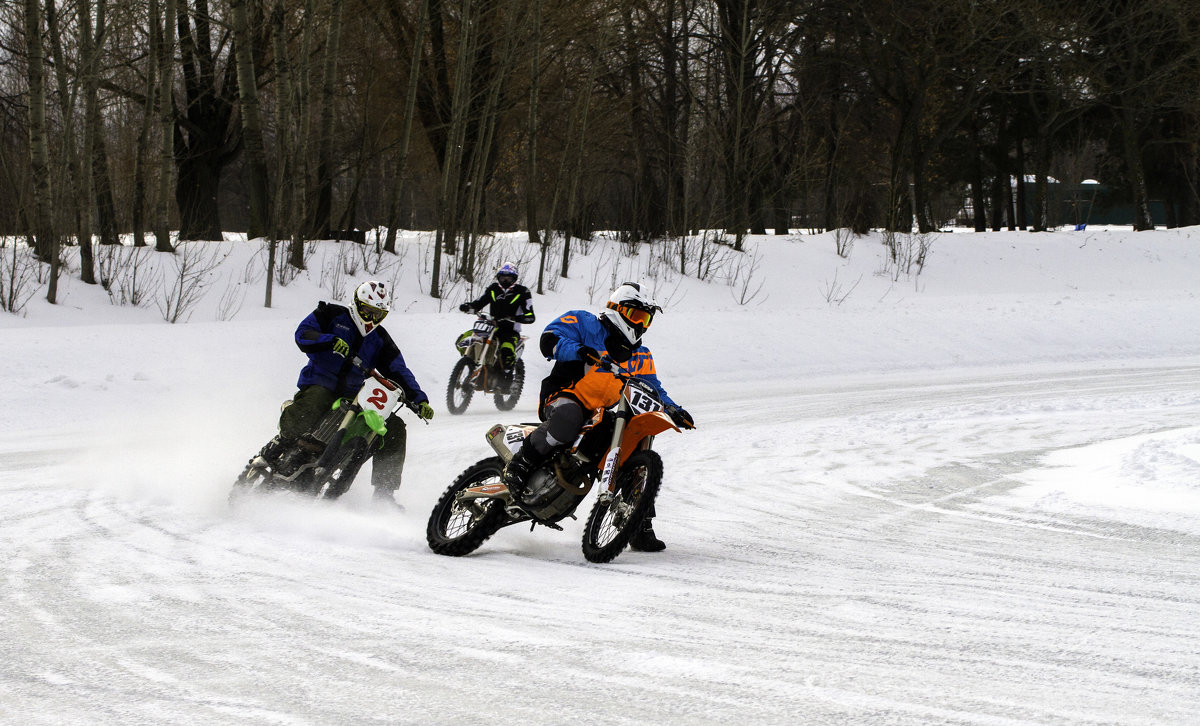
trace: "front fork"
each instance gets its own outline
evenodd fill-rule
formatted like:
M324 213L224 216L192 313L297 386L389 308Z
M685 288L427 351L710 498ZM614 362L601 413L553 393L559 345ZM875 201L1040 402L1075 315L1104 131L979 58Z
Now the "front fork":
M488 338L481 347L471 379L471 384L478 390L483 390L487 389L490 382L488 379L489 372L487 371L489 355L492 347L494 336Z
M606 455L601 477L598 498L599 504L610 505L616 494L616 470L621 452L621 441L626 427L631 416L630 410L623 397L616 411L616 420L614 424L613 434L608 452Z

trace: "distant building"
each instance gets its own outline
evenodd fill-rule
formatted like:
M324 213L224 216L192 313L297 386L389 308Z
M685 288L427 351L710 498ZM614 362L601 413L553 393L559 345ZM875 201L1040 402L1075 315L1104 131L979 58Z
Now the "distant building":
M1117 190L1093 179L1088 179L1076 184L1065 183L1049 176L1047 184L1047 222L1050 227L1077 227L1081 225L1133 225L1134 213L1132 203L1119 196ZM1023 181L1027 221L1033 219L1035 196L1035 178L1028 175ZM1153 200L1148 203L1151 217L1156 226L1165 226L1167 222L1166 207L1162 201ZM972 226L973 208L969 194L957 223L961 226ZM1013 184L1014 205L1017 198L1015 178Z

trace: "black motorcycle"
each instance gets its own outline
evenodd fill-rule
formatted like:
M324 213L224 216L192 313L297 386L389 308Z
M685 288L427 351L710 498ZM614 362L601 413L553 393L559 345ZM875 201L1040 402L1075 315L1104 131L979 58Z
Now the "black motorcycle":
M461 356L453 368L447 388L446 396L447 410L457 416L465 411L476 391L492 395L498 409L504 411L511 410L517 403L522 392L525 376L525 366L522 358L526 337L520 335L515 346L516 361L511 371L504 371L500 357L500 340L498 334L498 320L485 312L480 312L472 328L459 336L455 345Z

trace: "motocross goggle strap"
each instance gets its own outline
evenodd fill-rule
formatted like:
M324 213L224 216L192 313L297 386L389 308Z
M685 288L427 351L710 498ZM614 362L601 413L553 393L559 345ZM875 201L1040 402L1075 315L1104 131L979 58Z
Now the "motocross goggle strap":
M361 300L356 300L356 307L359 315L366 323L379 324L387 315L387 311L373 306Z

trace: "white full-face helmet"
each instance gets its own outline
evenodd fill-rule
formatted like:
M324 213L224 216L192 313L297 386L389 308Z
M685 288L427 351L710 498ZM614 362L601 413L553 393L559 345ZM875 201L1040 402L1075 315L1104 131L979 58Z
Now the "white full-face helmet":
M363 337L367 335L377 327L387 315L391 306L391 297L384 283L377 281L367 281L359 285L354 292L351 308L351 316Z
M649 293L644 292L640 284L626 281L614 290L604 309L598 315L622 335L635 349L640 343L642 337L651 324L654 316L661 308Z

